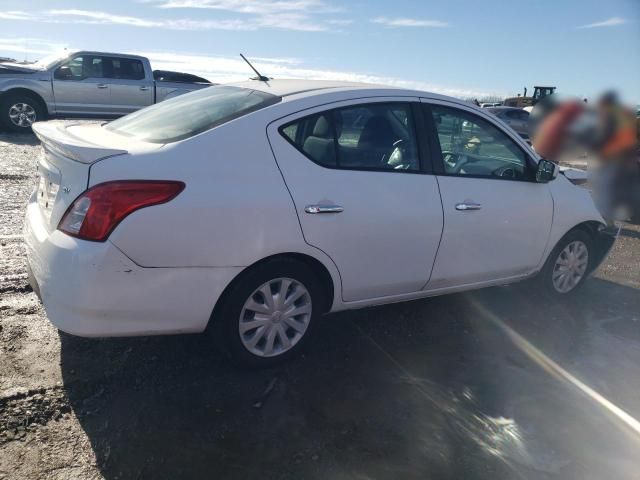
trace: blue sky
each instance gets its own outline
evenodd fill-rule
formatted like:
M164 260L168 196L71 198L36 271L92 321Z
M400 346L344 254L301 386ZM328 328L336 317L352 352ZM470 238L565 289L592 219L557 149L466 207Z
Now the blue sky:
M535 84L557 85L561 93L591 97L608 88L617 88L628 102L640 103L640 0L425 0L363 1L349 2L330 0L101 0L0 0L0 56L34 60L60 48L131 52L150 55L155 67L195 72L218 82L246 79L250 73L237 56L242 51L271 77L330 78L411 86L458 96L513 95Z

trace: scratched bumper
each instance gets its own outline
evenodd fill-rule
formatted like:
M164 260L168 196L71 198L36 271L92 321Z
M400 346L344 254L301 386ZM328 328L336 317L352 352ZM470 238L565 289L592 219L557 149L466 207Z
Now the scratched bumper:
M49 320L59 329L70 334L90 337L143 335L198 332L205 328L218 296L239 270L223 268L146 268L138 266L109 241L101 243L79 240L56 230L52 232L47 231L36 203L30 203L27 209L24 232L29 267L32 273L32 285L39 293Z

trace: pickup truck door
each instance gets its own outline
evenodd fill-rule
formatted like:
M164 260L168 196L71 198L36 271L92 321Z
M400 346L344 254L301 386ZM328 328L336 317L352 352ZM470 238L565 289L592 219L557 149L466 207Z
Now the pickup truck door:
M104 75L102 57L84 54L80 54L75 56L56 69L53 74L53 91L57 114L93 114L97 115L108 113L111 104L109 86Z
M123 57L104 57L107 72L110 78L108 79L111 96L111 110L113 114L127 114L154 103L154 83L152 72L145 73L145 69L143 63L140 59Z

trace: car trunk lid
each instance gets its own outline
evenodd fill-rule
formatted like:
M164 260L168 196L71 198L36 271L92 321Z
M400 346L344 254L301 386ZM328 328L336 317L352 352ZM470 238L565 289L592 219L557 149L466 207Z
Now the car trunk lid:
M115 156L124 155L144 149L145 145L122 136L109 132L96 123L85 123L58 121L34 123L33 130L42 143L42 152L37 162L37 184L36 189L37 201L49 232L55 229L68 207L88 187L91 164ZM161 147L158 145L146 144L147 149Z

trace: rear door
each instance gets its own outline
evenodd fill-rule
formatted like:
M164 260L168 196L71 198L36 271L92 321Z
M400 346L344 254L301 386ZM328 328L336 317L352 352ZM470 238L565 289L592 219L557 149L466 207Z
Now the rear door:
M153 104L153 89L154 81L150 78L146 78L143 62L139 59L135 58L117 57L103 57L111 94L111 113L120 115L129 113L149 105Z
M443 227L443 215L437 183L424 164L426 149L417 141L416 128L421 121L417 100L401 97L338 103L292 115L269 125L268 134L276 159L293 199L306 241L329 255L338 267L342 282L342 299L348 302L420 291L429 278Z
M481 116L472 109L459 105L425 99L425 118L431 123L432 143L444 211L444 231L428 289L455 287L515 278L533 272L540 263L548 240L553 218L553 201L548 185L535 182L535 164L526 150L511 134L503 130L488 116Z
M103 59L98 56L87 54L80 54L73 57L54 71L53 88L57 114L86 114L97 115L107 113L110 109L110 91L104 73ZM62 74L68 72L67 76Z

